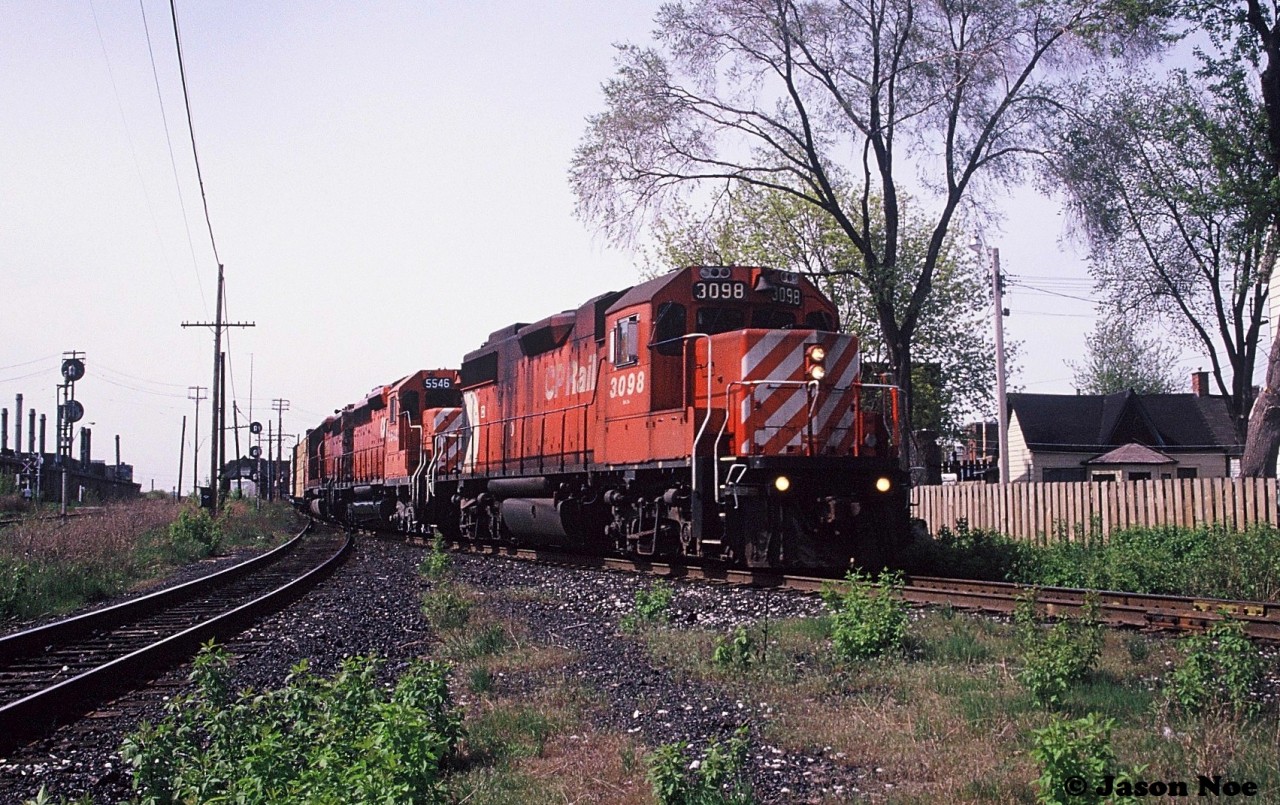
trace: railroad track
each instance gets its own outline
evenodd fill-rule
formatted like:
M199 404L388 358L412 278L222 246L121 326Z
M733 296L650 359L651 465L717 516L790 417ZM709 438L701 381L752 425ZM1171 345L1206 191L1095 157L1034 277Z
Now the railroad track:
M1199 597L1097 591L1098 618L1107 625L1132 627L1149 630L1202 631L1227 616L1242 623L1247 634L1256 639L1280 643L1280 604ZM816 592L830 586L840 589L844 586L841 578L782 574L772 571L750 570L605 557L582 556L538 549L475 546L465 542L453 542L454 548L530 560L649 573L674 578L702 579L735 584ZM955 608L994 613L1009 613L1032 591L1029 585L917 576L905 578L903 596L908 603L924 605L948 605ZM1079 615L1086 605L1087 590L1056 587L1035 587L1037 611L1054 617Z
M350 549L352 537L304 538L310 526L273 551L214 574L130 601L0 638L0 752L5 752L91 709L94 705L130 689L193 655L204 642L236 635L261 615L285 606L335 569Z

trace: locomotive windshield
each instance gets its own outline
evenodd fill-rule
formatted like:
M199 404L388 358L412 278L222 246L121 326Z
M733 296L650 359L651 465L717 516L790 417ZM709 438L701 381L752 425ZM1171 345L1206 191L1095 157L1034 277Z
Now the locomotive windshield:
M712 335L743 329L745 325L745 312L742 308L720 307L702 307L697 309L696 318L696 332Z
M751 327L765 329L789 329L794 327L796 321L794 313L788 310L782 310L774 308L758 308L752 311Z

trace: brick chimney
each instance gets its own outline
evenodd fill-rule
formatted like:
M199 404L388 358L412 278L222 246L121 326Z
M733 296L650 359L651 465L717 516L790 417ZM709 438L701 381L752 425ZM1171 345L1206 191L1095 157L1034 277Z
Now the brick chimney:
M1210 392L1209 387L1209 373L1206 371L1196 371L1191 374L1191 391L1194 396L1200 397L1209 396Z

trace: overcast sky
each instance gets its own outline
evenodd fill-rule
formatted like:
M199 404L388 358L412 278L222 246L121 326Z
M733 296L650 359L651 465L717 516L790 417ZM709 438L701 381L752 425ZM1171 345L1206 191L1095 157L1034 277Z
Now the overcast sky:
M454 367L491 332L517 320L532 321L638 279L635 255L610 248L574 217L566 170L587 116L603 109L600 85L612 72L614 42L646 42L657 2L224 2L177 3L194 130L217 251L226 268L229 319L257 324L231 333L231 385L243 411L264 420L275 397L291 400L283 430L298 434L377 385L424 367ZM114 435L144 490L174 488L183 416L194 426L188 386L211 384L212 333L180 324L213 320L216 269L193 164L168 3L139 0L24 0L6 5L0 48L0 403L13 414L15 393L48 417L52 452L60 355L71 349L86 352L87 375L76 387L94 434L94 458L114 461ZM1084 265L1066 246L1057 204L1024 190L1008 206L1003 228L985 232L1012 278L1005 338L1022 341L1022 368L1012 379L1028 391L1072 393L1069 359L1078 359L1093 316L1090 302L1032 291L1026 285L1088 298ZM208 403L201 407L201 482L207 476ZM188 445L183 485L189 490L192 464ZM1068 278L1077 282L1048 284L1036 277Z

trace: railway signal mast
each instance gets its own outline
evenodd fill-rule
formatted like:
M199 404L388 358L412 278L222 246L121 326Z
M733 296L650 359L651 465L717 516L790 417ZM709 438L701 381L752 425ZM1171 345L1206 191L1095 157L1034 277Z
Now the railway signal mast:
M65 517L67 506L68 478L68 469L74 438L74 424L83 418L85 412L82 404L75 399L75 382L83 378L85 373L84 357L85 353L73 350L62 354L61 374L65 382L58 385L60 402L57 409L58 421L58 445L57 460L61 467L61 493L60 514Z
M254 327L255 322L223 322L224 266L219 262L215 322L183 322L181 327L211 327L214 331L213 381L210 389L211 411L212 418L211 431L215 436L211 440L211 468L210 479L212 512L216 514L219 508L221 484L221 467L224 460L221 430L225 429L225 384L222 380L223 357L222 336L224 330L233 327Z

